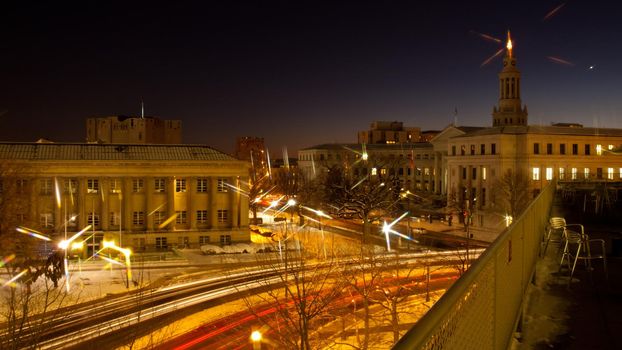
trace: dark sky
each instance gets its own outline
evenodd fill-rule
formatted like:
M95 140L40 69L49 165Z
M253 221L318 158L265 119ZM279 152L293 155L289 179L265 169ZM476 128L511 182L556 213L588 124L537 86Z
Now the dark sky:
M327 142L355 142L357 130L365 130L373 120L396 120L425 129L441 129L453 121L455 107L459 125L491 125L491 108L498 102L497 74L501 67L500 56L482 68L481 64L502 46L477 34L484 33L505 40L505 30L511 29L518 65L522 73L522 96L529 109L530 123L579 122L587 126L622 127L622 5L612 1L372 1L332 2L272 1L243 2L225 1L113 2L13 1L0 7L0 141L33 141L41 137L59 141L84 141L86 117L139 114L142 97L147 115L183 120L184 142L207 144L231 153L236 136L263 136L272 153L287 145L291 156L299 148ZM543 21L548 12L563 4L555 14ZM574 65L556 62L546 57L560 58Z

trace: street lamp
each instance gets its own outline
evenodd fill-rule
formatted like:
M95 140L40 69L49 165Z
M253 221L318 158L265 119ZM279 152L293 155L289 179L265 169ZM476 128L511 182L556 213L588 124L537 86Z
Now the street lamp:
M258 330L256 330L252 332L250 338L253 343L253 348L254 350L258 350L262 348L261 347L262 333Z

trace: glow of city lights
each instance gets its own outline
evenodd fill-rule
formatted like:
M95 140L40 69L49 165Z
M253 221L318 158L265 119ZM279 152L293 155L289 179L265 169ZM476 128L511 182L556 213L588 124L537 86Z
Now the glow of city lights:
M296 205L296 201L293 199L289 199L287 203L287 205L292 206Z
M415 241L415 240L403 234L392 229L392 227L400 221L410 213L406 212L399 217L389 224L385 221L383 223L382 231L385 235L386 242L387 246L387 251L391 251L390 240L390 234L393 234L408 240Z
M84 246L84 241L79 241L81 242L73 242L71 245L71 250L83 250Z
M508 56L511 57L512 57L512 47L513 49L512 41L510 36L510 32L508 29L508 37L506 46L508 50Z
M5 257L0 260L0 268L4 266L14 259L16 257L15 254L12 254Z
M20 226L16 228L16 231L29 235L33 237L47 241L51 241L51 239L49 237L45 236L41 233L37 231L25 228Z
M22 271L9 280L4 283L3 286L4 287L8 286L9 285L14 286L15 284L13 283L29 271L27 270L22 270Z
M75 234L70 238L66 240L62 240L58 245L60 249L66 250L72 242L87 231L93 226L88 224L85 228Z
M508 227L512 224L513 218L511 215L507 214L506 214L504 218L506 223L506 227Z
M115 250L123 254L125 258L125 265L127 272L127 280L129 284L129 280L130 282L132 278L131 267L131 260L130 258L132 253L130 249L120 247L116 245L114 241L103 241L103 245L104 249L106 248Z
M165 228L166 226L174 220L175 220L178 215L179 214L175 213L163 222L157 227L160 229Z
M256 330L252 332L250 337L253 342L260 342L262 339L262 335L260 331Z

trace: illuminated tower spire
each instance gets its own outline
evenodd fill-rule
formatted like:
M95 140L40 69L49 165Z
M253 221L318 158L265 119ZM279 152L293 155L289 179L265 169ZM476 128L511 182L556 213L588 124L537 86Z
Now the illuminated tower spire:
M518 125L527 125L527 106L522 106L520 95L520 72L516 67L516 58L513 52L514 46L508 29L506 48L506 54L503 59L503 70L498 74L499 80L499 105L493 108L493 126Z

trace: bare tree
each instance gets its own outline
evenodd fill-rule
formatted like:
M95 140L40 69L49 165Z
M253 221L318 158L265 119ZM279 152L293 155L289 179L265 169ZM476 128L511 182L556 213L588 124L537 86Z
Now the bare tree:
M529 180L526 174L520 170L514 171L508 169L502 176L496 180L493 193L496 202L499 206L498 208L505 214L509 215L515 219L519 216L528 205L530 201L528 189L529 187Z
M279 248L273 247L274 253L267 253L260 262L263 266L276 273L280 282L280 287L266 286L267 290L253 295L261 300L260 305L253 303L250 296L245 299L248 309L264 324L274 330L277 338L271 340L278 343L280 348L306 350L320 348L325 341L319 337L312 337L312 331L316 326L322 315L326 314L333 302L339 297L341 290L341 279L335 277L338 271L337 261L332 254L322 262L313 264L309 263L309 257L316 254L305 251L291 235L283 234L286 238ZM267 316L262 314L261 309L267 305L273 306L277 312Z

